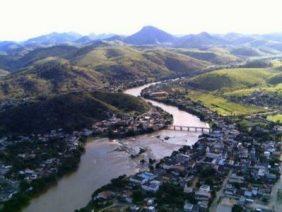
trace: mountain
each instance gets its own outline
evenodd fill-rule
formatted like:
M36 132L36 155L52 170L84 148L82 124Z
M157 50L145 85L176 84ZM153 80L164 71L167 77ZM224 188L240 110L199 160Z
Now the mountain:
M114 42L95 41L94 43L81 48L64 45L36 49L19 58L6 58L7 56L0 56L0 68L14 72L0 80L0 99L15 97L31 97L39 95L46 95L85 90L95 90L111 86L112 90L113 89L123 84L141 80L158 80L181 76L193 75L200 72L210 65L208 61L196 59L187 55L183 54L163 48L138 48L120 43ZM1 57L2 59L2 67L1 66Z
M2 52L2 54L9 54L13 52L15 50L22 47L23 46L18 43L11 41L3 41L1 42L0 43L0 56Z
M274 41L278 42L282 42L282 33L273 33L269 34L259 35L258 37L262 38L261 39Z
M239 58L234 55L228 50L223 48L213 47L214 48L209 48L204 50L192 49L179 48L175 49L175 51L192 57L197 59L210 62L214 64L230 64L238 62L240 62L240 58Z
M21 56L19 55L16 56L12 55L0 55L0 69L4 69L10 72L15 72L26 67L30 65L35 61L43 59L47 57L56 57L65 58L69 55L75 52L79 48L73 47L75 46L63 45L57 45L59 46L55 46L40 48L35 48L34 50L30 50L26 53Z
M38 60L40 60L49 57L58 57L66 59L69 57L67 56L74 54L78 49L77 47L68 45L55 45L55 46L39 48L36 48L36 49L25 54L17 60L16 64L19 69L27 66L30 65Z
M26 46L31 46L36 45L43 46L47 46L59 44L64 44L76 41L77 40L82 37L79 34L70 32L71 33L59 33L55 32L45 35L44 35L30 39L24 42L23 44Z
M248 88L258 86L262 86L267 84L269 78L273 82L278 80L275 79L279 76L277 72L274 72L266 69L260 68L242 68L240 69L223 69L214 71L197 76L190 80L189 80L188 84L193 87L199 89L209 91L224 90L228 90Z
M181 54L160 48L137 48L121 44L113 43L105 43L94 48L88 47L83 48L80 50L80 54L76 54L71 60L77 66L91 68L102 74L113 83L117 83L151 78L152 79L161 79L175 76L188 75L201 70L208 66L208 62L203 61Z
M58 45L69 45L78 47L91 45L93 42L100 41L110 41L121 42L132 45L141 46L155 46L179 48L206 50L214 47L229 50L244 48L252 48L253 50L259 52L254 54L249 52L245 53L242 51L235 55L242 57L269 56L274 55L281 54L282 50L282 33L276 33L257 35L247 35L238 33L216 34L211 34L204 32L197 34L189 34L181 37L172 35L162 30L152 26L145 26L140 31L128 36L123 36L110 33L106 34L91 34L83 36L76 33L56 33L56 32L29 39L24 42L18 42L6 41L0 42L0 55L6 54L16 56L22 56L38 48L45 47L50 47Z
M246 35L238 33L228 33L226 34L221 36L228 44L233 45L242 45L247 44L252 42L257 41L257 38L251 35Z
M96 92L78 92L74 93L70 93L38 98L31 101L25 102L18 105L12 106L0 112L0 134L14 133L19 134L42 133L48 132L54 129L75 130L80 130L84 128L90 128L95 122L107 119L114 115L118 116L121 115L125 116L134 113L138 115L144 113L149 109L149 105L141 99L120 93L112 94L114 93Z
M177 47L194 48L200 48L209 47L217 45L222 45L226 44L226 40L222 39L221 37L214 35L212 35L206 32L201 32L203 33L193 35L189 35L181 37L176 41L174 45Z
M55 58L45 58L45 59L38 61L24 70L16 73L11 74L5 77L0 79L0 99L31 97L43 95L48 95L78 91L85 90L95 90L99 89L103 87L103 77L98 73L93 70L90 70L86 68L78 67L72 65L66 60Z
M166 44L173 42L175 39L176 38L172 35L164 31L154 27L150 26L146 26L141 29L141 30L134 34L125 38L124 41L125 42L129 44L138 45L151 45L167 43Z
M237 56L243 56L241 57L245 56L247 57L256 56L260 56L261 54L259 50L251 47L237 47L239 48L235 48L231 50L231 53Z
M82 44L87 44L93 41L98 40L107 40L116 36L116 35L111 33L107 34L106 33L102 34L96 34L92 33L92 34L85 36L83 36L74 42Z

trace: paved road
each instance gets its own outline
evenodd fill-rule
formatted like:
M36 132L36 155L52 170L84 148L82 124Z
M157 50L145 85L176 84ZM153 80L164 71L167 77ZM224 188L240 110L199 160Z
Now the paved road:
M224 189L226 184L227 184L229 177L231 176L232 170L230 170L227 176L223 182L223 183L220 190L216 193L216 196L210 207L210 211L209 209L210 212L215 212L217 211L217 207L220 200L222 196L223 192Z
M274 208L274 210L275 212L282 211L282 203L278 201L277 194L279 188L282 189L282 175L280 175L280 177L278 181L274 186L271 193L271 198L270 202L268 206L272 208ZM282 170L282 165L280 165L280 173ZM282 157L281 155L280 157Z

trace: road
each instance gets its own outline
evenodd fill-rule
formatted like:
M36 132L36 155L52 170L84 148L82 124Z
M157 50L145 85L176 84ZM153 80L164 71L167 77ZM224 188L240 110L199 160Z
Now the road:
M217 207L220 200L222 196L223 192L224 189L226 184L227 184L228 180L231 175L232 171L230 170L227 176L223 182L221 188L216 194L216 196L210 207L210 211L209 209L210 212L215 212L217 211Z

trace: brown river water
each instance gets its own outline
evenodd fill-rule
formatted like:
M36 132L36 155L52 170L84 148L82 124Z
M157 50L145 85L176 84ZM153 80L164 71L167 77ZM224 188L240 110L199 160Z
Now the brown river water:
M174 150L178 150L181 146L194 144L197 140L200 133L184 132L163 130L154 133L113 141L106 138L91 139L85 146L85 152L82 156L78 169L73 173L60 179L57 184L49 189L38 197L33 199L30 204L22 211L27 212L71 212L86 205L90 199L93 192L100 187L110 182L110 180L124 174L129 175L133 174L141 170L139 159L131 159L129 151L116 151L116 149L125 145L128 149L143 148L147 150L143 157L150 158L160 159L171 154ZM186 125L204 127L209 126L197 117L186 112L180 110L173 106L165 105L165 104L149 100L146 100L168 112L173 115L175 125ZM125 93L130 95L139 96L142 90L152 84L150 84L126 90ZM169 140L163 139L168 136Z

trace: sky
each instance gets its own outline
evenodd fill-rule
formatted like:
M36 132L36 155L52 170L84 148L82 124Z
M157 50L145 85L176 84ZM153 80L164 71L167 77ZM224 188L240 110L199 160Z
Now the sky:
M23 40L32 37L52 32L77 32L82 34L95 33L113 33L125 35L131 34L137 31L145 25L152 25L173 34L186 34L203 32L218 33L236 32L240 33L255 34L278 32L282 32L282 16L281 12L282 4L282 0L0 0L0 40Z

